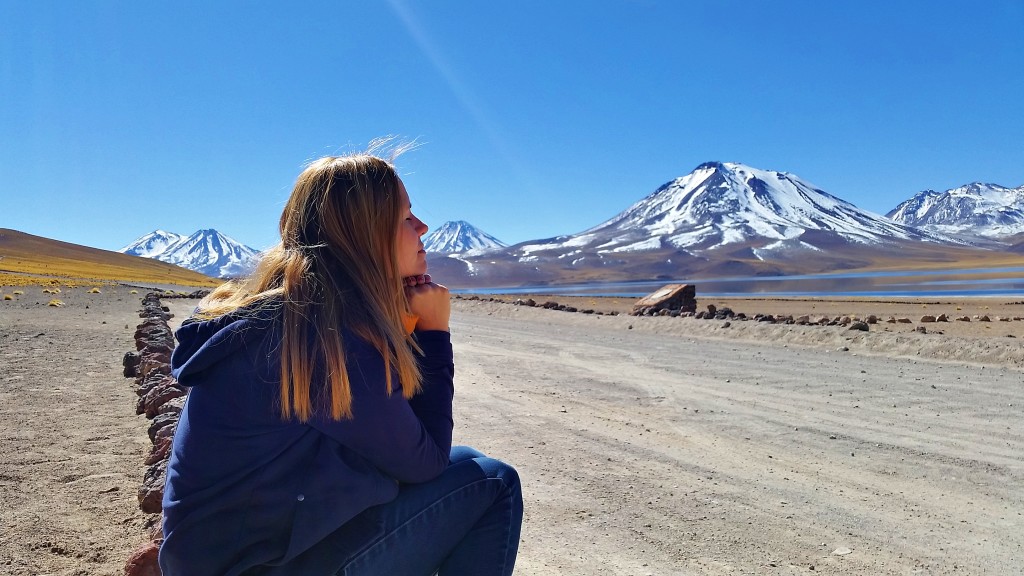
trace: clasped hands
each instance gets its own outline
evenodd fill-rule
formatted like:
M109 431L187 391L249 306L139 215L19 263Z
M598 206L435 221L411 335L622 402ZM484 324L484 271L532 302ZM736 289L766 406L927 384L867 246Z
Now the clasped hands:
M449 290L444 285L433 283L429 274L405 277L404 282L404 289L409 305L410 312L417 317L415 331L423 331L434 330L449 331L450 303Z

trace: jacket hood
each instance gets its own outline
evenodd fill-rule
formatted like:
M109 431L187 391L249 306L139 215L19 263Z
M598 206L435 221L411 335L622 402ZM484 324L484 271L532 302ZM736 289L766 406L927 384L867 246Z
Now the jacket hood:
M256 345L267 337L269 329L274 328L279 321L282 307L279 302L252 308L242 308L210 320L191 318L187 319L175 333L178 343L173 351L171 359L171 373L182 385L192 386L191 377L200 373L212 365L236 353L241 349Z

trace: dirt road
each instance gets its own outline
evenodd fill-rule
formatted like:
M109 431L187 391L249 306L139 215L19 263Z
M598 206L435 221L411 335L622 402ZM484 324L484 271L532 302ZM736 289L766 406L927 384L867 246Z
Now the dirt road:
M527 508L517 575L830 574L1023 574L1024 568L1024 376L1019 339L966 340L930 334L847 333L839 329L718 323L683 319L591 316L484 302L455 301L452 326L456 352L456 439L515 464L522 474ZM45 306L51 296L29 291L0 307L0 575L121 575L128 552L146 539L146 525L155 518L139 512L136 497L149 447L146 418L136 415L131 381L121 376L121 356L130 349L141 295L113 286L99 294L65 289L62 309ZM180 322L196 304L192 300L165 300Z
M520 565L522 574L1024 574L1024 389L1021 371L1011 368L859 354L848 350L679 336L627 328L646 319L586 316L481 303L458 303L453 324L457 369L457 440L479 446L516 464L524 477L527 505Z

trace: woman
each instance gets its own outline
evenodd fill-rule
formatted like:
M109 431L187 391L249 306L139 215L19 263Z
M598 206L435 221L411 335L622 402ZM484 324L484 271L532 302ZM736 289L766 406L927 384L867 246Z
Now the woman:
M316 160L301 173L280 220L281 243L266 253L251 278L216 288L177 332L179 343L172 357L173 375L191 389L177 428L167 472L160 565L165 576L260 574L487 575L512 574L523 509L516 470L467 447L451 447L453 378L448 289L429 280L421 237L428 227L413 215L407 193L391 162L364 154Z

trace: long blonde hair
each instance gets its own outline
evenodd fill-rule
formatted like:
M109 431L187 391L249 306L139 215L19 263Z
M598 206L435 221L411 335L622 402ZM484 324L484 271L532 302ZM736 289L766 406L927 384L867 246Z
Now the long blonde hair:
M396 256L396 235L402 212L399 179L391 162L367 153L354 155L322 158L310 163L300 174L280 219L281 243L266 252L250 278L221 285L200 303L199 317L212 318L246 307L254 307L283 302L283 328L281 348L280 411L282 418L305 422L327 399L311 398L311 381L321 373L330 381L330 415L334 419L351 418L351 393L341 330L343 326L374 345L384 357L387 394L392 391L392 371L397 372L404 397L411 398L420 388L421 376L413 353L420 350L403 325L403 315L409 313Z

